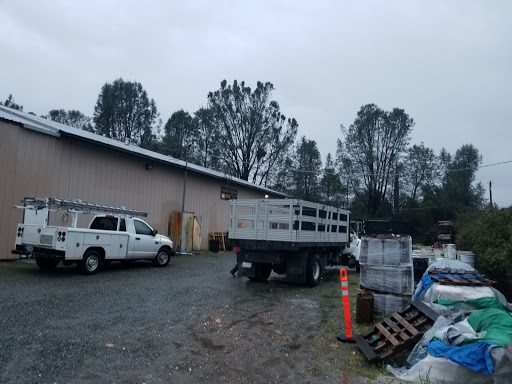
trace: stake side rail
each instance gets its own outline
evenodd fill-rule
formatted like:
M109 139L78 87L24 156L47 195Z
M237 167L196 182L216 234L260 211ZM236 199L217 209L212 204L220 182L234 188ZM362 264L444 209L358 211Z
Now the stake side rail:
M349 243L349 235L350 211L317 203L313 203L301 200L271 199L261 200L230 200L230 216L229 239L259 240L272 241L310 243L317 245L321 243Z

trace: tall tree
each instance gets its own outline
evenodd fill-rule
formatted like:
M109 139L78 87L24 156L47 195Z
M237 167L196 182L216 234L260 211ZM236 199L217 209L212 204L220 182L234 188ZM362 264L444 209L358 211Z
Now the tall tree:
M223 146L218 126L215 123L214 115L212 110L208 108L200 108L194 115L194 119L193 123L195 127L195 131L197 135L197 151L195 155L198 164L207 167L218 170L222 170L221 159L221 149Z
M291 156L287 156L285 159L278 164L276 172L274 172L270 175L270 179L269 184L270 188L290 196L294 195L294 189L295 177L294 164Z
M345 194L345 206L354 209L354 203L357 203L358 207L363 207L364 213L359 210L357 211L358 217L367 217L367 210L364 206L367 199L364 189L361 186L361 178L357 175L355 170L356 168L352 160L348 155L343 141L339 139L337 140L336 163L336 170L342 183Z
M367 206L369 214L373 215L377 214L380 206L387 197L388 189L393 180L392 176L396 165L404 151L410 139L410 133L414 124L414 120L406 114L404 110L396 108L389 112L384 111L372 103L361 107L353 124L346 130L342 125L342 130L345 134L345 152L352 166L351 172L358 176L365 187L367 192Z
M439 157L438 155L439 171L441 179L441 183L444 184L449 183L449 180L447 179L449 167L450 167L452 160L452 155L443 147L440 152Z
M434 152L431 148L425 147L423 142L419 145L414 145L407 149L402 169L403 169L401 176L404 181L403 186L410 198L415 202L422 190L422 187L428 184L432 185L437 181L437 177L436 173L438 168L438 164L436 156Z
M63 109L58 110L54 109L49 111L48 115L42 116L42 117L67 125L90 132L95 132L94 128L92 125L92 118L84 115L84 114L77 110L72 110L66 111Z
M332 157L329 152L326 158L325 166L323 171L323 175L320 182L320 191L323 201L327 204L331 205L340 206L344 205L345 200L346 190L343 186L341 180L339 173L336 170Z
M156 135L160 125L159 116L154 100L149 98L146 92L140 83L136 82L124 81L121 77L112 83L108 83L104 84L98 97L94 112L94 121L97 133L107 137L146 148L153 148L155 143Z
M482 161L482 157L477 149L471 144L466 144L457 150L447 171L446 180L444 187L447 194L452 202L456 202L466 207L480 207L484 200L483 194L484 190L483 186L479 183L474 185L477 170Z
M307 139L303 136L297 146L294 156L294 178L293 176L294 184L294 197L311 201L319 201L320 197L319 190L319 179L322 172L322 164L320 154L315 141Z
M267 185L270 175L276 168L276 163L286 158L287 150L293 143L296 136L298 125L295 119L287 119L280 111L279 104L270 98L274 88L272 84L259 82L253 91L243 82L239 83L235 80L231 86L224 79L219 90L208 93L208 101L209 107L212 111L215 122L219 129L222 144L220 155L223 159L226 172L236 177L261 185Z
M175 158L185 160L185 156L190 162L190 156L193 152L193 148L196 138L192 115L182 109L181 110L174 112L168 120L164 127L164 136L162 140L161 149L162 153L169 155Z
M16 104L14 101L12 94L9 94L8 98L6 100L3 104L0 101L0 105L4 105L4 106L18 110L23 111L23 106L21 105Z

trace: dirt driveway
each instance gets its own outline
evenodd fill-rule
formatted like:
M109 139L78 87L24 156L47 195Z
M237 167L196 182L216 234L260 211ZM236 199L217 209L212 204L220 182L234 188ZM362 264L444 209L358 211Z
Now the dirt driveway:
M52 272L41 272L32 261L0 262L0 382L5 383L327 383L397 383L382 367L368 364L354 344L342 344L336 340L336 335L344 331L338 268L330 268L324 276L324 281L316 288L287 284L279 276L272 274L268 284L254 283L245 278L233 278L228 272L236 260L233 253L206 254L174 257L167 268L156 268L142 261L129 266L113 263L94 276L79 275L74 266L60 266ZM358 285L358 277L354 270L349 270L350 288L353 297Z

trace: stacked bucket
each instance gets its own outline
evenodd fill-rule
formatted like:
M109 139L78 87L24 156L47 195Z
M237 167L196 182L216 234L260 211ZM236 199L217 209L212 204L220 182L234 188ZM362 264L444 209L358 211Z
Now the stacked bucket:
M382 318L394 312L399 312L405 310L409 304L414 290L414 274L412 252L412 238L408 236L382 235L364 235L361 240L360 259L360 285L366 293L373 293L373 317Z

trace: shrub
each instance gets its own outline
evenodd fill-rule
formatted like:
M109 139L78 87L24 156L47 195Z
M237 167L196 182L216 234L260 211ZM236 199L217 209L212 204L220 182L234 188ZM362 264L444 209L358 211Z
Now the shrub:
M510 301L512 294L512 207L500 209L491 209L487 211L478 218L467 221L460 225L457 238L457 243L461 248L473 251L476 256L476 266L480 273L484 273L497 281L497 287Z

